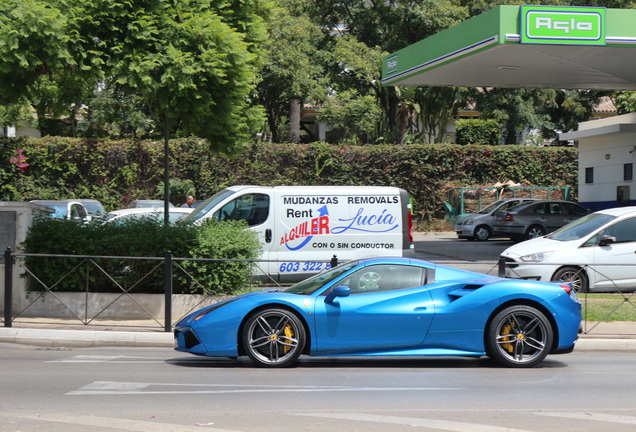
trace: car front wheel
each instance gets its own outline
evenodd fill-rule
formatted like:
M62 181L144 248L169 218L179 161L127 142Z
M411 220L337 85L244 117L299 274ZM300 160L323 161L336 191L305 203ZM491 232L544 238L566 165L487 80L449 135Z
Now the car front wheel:
M487 226L483 225L481 225L476 228L474 232L473 238L478 241L484 241L488 240L491 235L491 231L490 230Z
M588 282L587 277L584 270L580 268L576 267L564 267L556 271L550 280L555 281L560 281L569 282L572 284L572 288L578 293L583 293L588 292Z
M493 319L488 329L486 342L488 355L502 365L508 367L533 367L543 361L551 349L553 338L553 331L551 326L544 314L534 307L522 305L515 305L507 308L498 313Z
M304 350L306 336L304 326L296 315L289 311L284 309L273 308L259 311L251 316L246 322L243 333L243 345L248 356L256 365L264 367L284 367L293 365Z
M534 225L530 227L529 227L526 232L525 237L526 240L532 239L544 236L546 233L544 228L538 225Z

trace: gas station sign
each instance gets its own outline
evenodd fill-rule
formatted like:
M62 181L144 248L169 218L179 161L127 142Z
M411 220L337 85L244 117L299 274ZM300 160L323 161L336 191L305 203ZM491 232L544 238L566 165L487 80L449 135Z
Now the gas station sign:
M605 8L538 6L521 6L521 43L532 44L592 45L605 45Z

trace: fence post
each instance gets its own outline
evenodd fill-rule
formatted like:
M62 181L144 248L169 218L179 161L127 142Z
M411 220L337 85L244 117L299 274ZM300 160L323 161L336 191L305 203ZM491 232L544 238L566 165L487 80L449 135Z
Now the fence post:
M13 279L13 261L12 257L11 248L8 246L4 253L5 273L4 296L4 327L12 327L12 293L13 287L12 283Z
M505 277L505 270L506 266L505 259L502 257L500 257L498 261L498 277Z
M167 251L165 255L164 271L165 309L165 317L164 332L171 332L172 314L172 303L173 281L172 256L171 251Z

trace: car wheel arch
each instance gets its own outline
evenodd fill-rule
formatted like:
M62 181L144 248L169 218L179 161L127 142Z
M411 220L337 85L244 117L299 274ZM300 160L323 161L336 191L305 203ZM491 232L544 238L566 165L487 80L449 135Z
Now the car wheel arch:
M541 312L547 319L552 329L553 335L552 347L550 348L549 352L555 351L558 346L559 336L558 327L553 316L541 303L528 299L517 299L500 304L496 309L494 309L491 313L484 328L484 347L487 349L488 345L486 340L488 336L488 330L490 327L494 318L503 310L512 306L526 306L534 308Z
M239 356L247 355L245 348L242 341L243 340L242 336L247 322L253 315L265 310L272 309L283 309L295 315L299 319L303 326L305 331L306 341L302 354L310 355L312 336L311 331L308 323L304 316L296 309L284 303L268 303L257 307L245 314L240 324L236 335L237 345L237 349Z
M556 279L556 275L563 271L570 269L576 272L581 272L582 278L584 279L587 286L584 287L579 291L583 293L589 292L590 286L590 276L586 270L587 266L584 266L572 264L570 265L563 265L556 269L549 279L552 281L557 281L561 279Z

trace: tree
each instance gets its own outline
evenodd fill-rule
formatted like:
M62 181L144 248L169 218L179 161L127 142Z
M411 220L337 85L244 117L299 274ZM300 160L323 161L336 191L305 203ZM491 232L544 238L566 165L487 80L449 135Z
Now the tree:
M369 138L375 130L381 113L377 103L377 99L371 95L361 96L354 91L344 91L336 94L328 99L319 117L319 120L329 124L333 127L343 129L344 133L344 139L355 144L363 144L369 141Z
M395 0L388 2L371 2L364 0L355 0L344 2L332 0L309 1L308 11L315 22L319 23L322 28L331 30L329 34L332 39L349 38L348 46L352 47L358 44L368 50L386 55L434 34L468 18L468 9L455 0L432 1L428 0ZM351 73L350 62L339 62L335 61L329 71L332 82L341 82L341 89L354 90L363 95L373 92L378 100L383 113L378 124L378 135L389 141L401 142L406 133L405 124L417 125L411 117L419 106L419 113L425 113L425 122L420 121L419 125L428 128L426 133L433 134L446 128L448 107L456 107L457 95L453 92L438 91L432 103L427 104L428 98L410 99L416 93L412 91L400 91L392 87L382 87L378 85L381 77L378 65L377 74L371 81L368 74ZM376 57L364 54L359 56L360 61L352 63L359 65L365 62L375 68ZM350 50L351 53L364 53L363 49ZM439 113L434 112L436 108L442 109ZM353 70L364 70L354 66ZM440 119L440 123L435 123L434 119Z
M610 93L606 91L582 90L556 90L552 102L536 107L537 111L546 115L550 121L542 129L542 133L543 137L557 141L559 132L565 132L575 130L580 122L590 120L595 108L599 103L602 97Z
M532 129L549 128L554 127L547 114L541 112L536 109L552 102L554 95L554 90L540 89L516 89L482 88L476 98L476 108L480 113L480 118L494 120L503 125L505 144L517 144L523 130Z
M73 66L73 61L67 47L68 37L66 30L67 19L58 9L48 7L47 1L27 0L6 0L0 3L0 60L0 103L7 105L24 99L29 88L43 75L63 66Z
M618 110L619 114L623 114L632 112L636 112L636 91L621 91L617 92L613 95L613 99Z
M272 135L272 141L279 142L288 139L293 142L298 142L300 131L300 109L303 104L323 100L326 95L328 86L324 77L323 57L326 51L321 50L324 40L322 30L305 15L305 0L284 0L273 10L269 24L269 36L263 45L267 53L261 73L262 80L258 87L258 100L266 110L269 130ZM287 133L282 132L286 125ZM288 124L283 124L287 120Z

